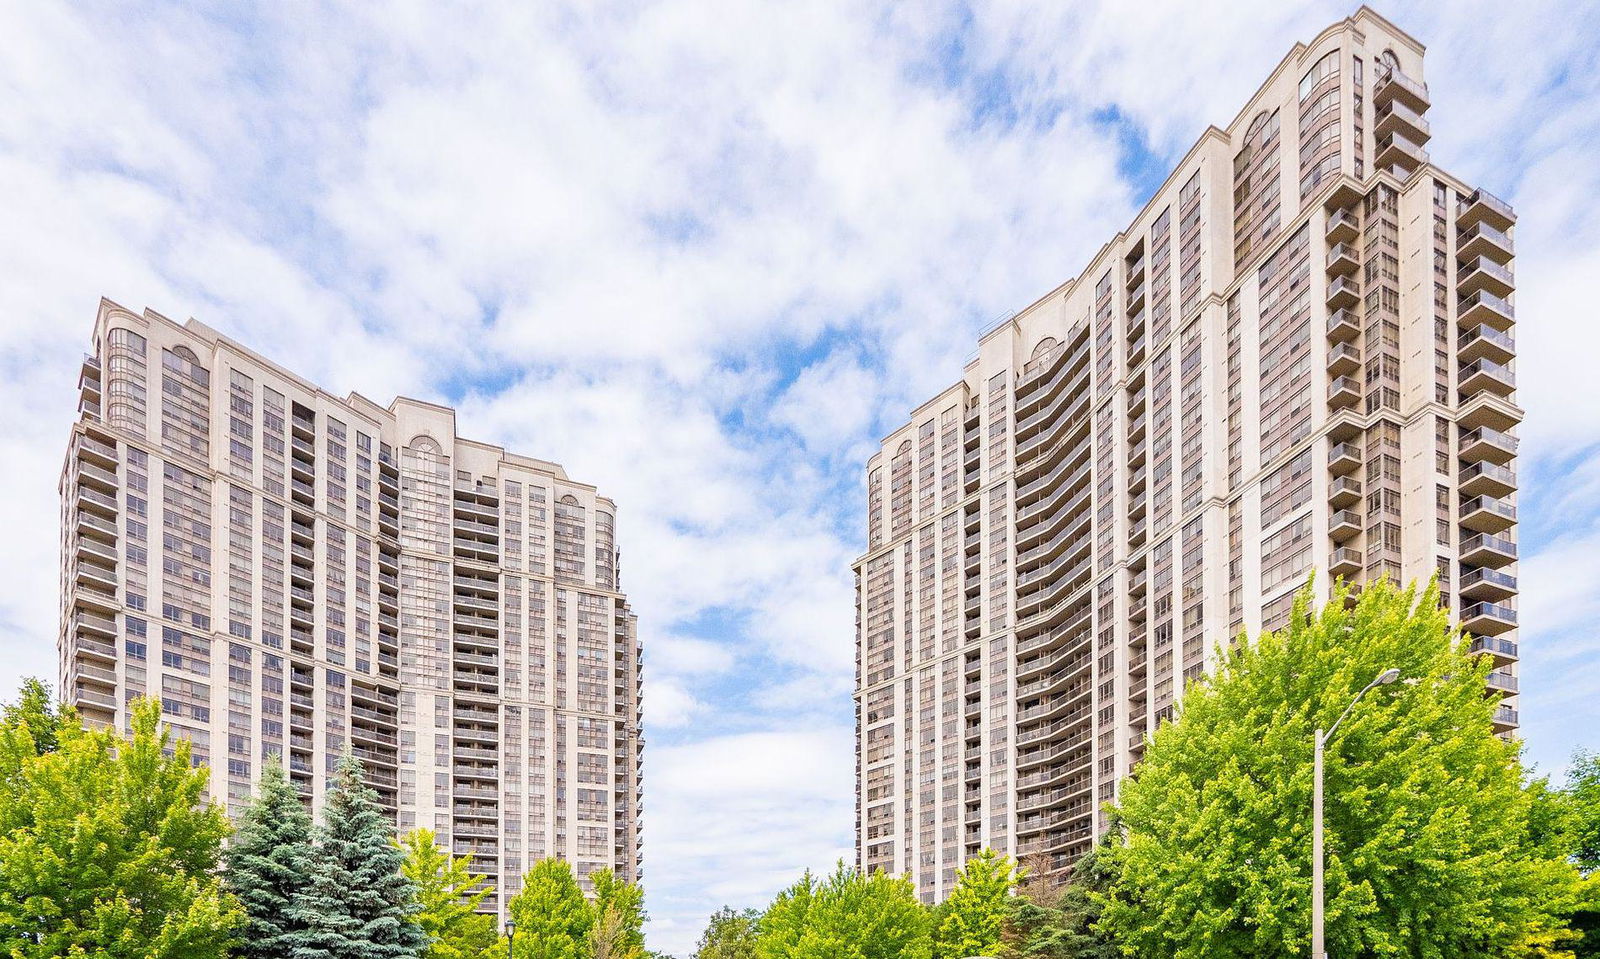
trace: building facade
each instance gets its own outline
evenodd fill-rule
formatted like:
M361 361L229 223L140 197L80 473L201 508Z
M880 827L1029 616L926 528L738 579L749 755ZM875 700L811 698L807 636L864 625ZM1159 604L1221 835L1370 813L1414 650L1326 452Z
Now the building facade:
M211 793L237 815L265 763L281 754L295 787L315 806L342 751L352 750L399 828L428 827L498 890L486 904L501 911L528 867L542 857L564 857L582 877L603 866L634 880L640 873L640 660L636 620L621 590L614 503L553 464L459 437L452 409L402 398L383 408L359 395L338 399L193 320L181 325L149 311L139 315L103 300L80 378L80 408L62 472L62 628L59 638L61 694L91 723L123 725L133 698L159 698L165 719L211 770Z
M918 409L867 463L867 550L858 561L858 853L863 866L910 875L928 900L945 896L963 862L986 846L1067 868L1105 827L1104 808L1190 680L1213 666L1219 643L1286 623L1293 596L1314 570L1323 600L1334 576L1353 584L1439 577L1445 602L1496 665L1490 677L1501 732L1516 728L1516 473L1512 210L1431 164L1422 46L1366 7L1291 51L1227 129L1209 128L1127 229L1109 241L1078 276L986 333L960 381Z

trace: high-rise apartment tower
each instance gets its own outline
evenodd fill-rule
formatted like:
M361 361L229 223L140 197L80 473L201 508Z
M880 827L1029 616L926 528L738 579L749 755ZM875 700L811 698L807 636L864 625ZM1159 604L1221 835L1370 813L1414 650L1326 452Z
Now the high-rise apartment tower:
M1068 867L1104 827L1102 807L1141 756L1148 735L1229 637L1283 625L1295 592L1315 569L1323 599L1334 576L1355 584L1439 577L1448 607L1496 664L1489 678L1503 733L1516 727L1516 473L1512 210L1431 164L1422 46L1367 7L1290 53L1228 127L1207 129L1126 230L1110 240L1077 277L984 334L960 381L916 410L867 463L867 551L858 559L858 833L861 864L911 876L927 899L945 895L963 861L986 846Z
M640 662L635 618L620 590L614 504L555 465L457 436L453 410L403 397L384 409L359 395L337 398L193 320L183 324L102 301L80 382L81 400L62 475L62 625L59 642L62 695L93 723L122 725L135 697L160 698L165 719L211 768L211 792L236 815L270 756L282 755L295 786L315 805L341 752L351 749L400 828L429 827L498 889L488 904L500 911L533 860L567 858L582 877L603 866L635 879L640 869Z

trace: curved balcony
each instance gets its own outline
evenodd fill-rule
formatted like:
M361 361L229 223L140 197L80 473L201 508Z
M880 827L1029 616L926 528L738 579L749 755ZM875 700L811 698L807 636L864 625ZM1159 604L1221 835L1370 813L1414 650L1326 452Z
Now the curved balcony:
M1464 571L1461 578L1459 592L1463 600L1476 600L1495 601L1507 599L1516 594L1519 588L1516 575L1498 569L1488 568L1479 568Z
M1516 216L1511 206L1485 190L1478 189L1460 200L1457 210L1457 226L1464 229L1481 221L1501 230L1508 230L1515 224Z
M1461 626L1476 636L1493 636L1517 628L1517 611L1509 607L1487 602L1480 602L1464 608L1461 613Z
M1464 362L1471 362L1483 358L1503 365L1515 357L1515 344L1512 336L1487 324L1480 323L1462 330L1458 337L1458 358Z
M1459 231L1457 241L1457 254L1459 259L1465 260L1477 257L1483 257L1499 264L1507 264L1514 256L1512 239L1509 234L1481 221Z
M1517 558L1517 545L1508 539L1490 534L1477 534L1462 541L1460 549L1461 562L1476 566L1495 568L1502 567L1515 562Z
M1462 262L1457 279L1459 294L1469 296L1480 291L1503 298L1511 294L1515 287L1513 274L1510 268L1486 256L1478 256Z
M1516 506L1504 500L1483 496L1468 499L1462 503L1459 511L1461 526L1476 532L1498 533L1515 524L1517 520Z
M1460 458L1469 462L1486 461L1503 464L1508 463L1516 456L1519 445L1518 438L1488 426L1462 432L1460 440Z

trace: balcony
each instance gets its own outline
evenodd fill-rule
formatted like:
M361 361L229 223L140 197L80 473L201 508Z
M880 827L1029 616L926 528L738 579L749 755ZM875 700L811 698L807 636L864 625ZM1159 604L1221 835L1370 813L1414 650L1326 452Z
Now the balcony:
M1467 296L1480 291L1502 298L1512 293L1515 287L1513 273L1509 267L1501 264L1486 256L1478 256L1467 260L1463 260L1458 270L1458 290L1461 295Z
M79 508L115 518L118 509L116 497L81 486L76 492Z
M1460 492L1464 496L1487 496L1502 498L1518 489L1514 470L1507 466L1486 462L1477 462L1464 467L1459 475Z
M1334 475L1341 476L1354 472L1360 467L1362 460L1361 450L1356 444L1346 442L1332 445L1329 450L1329 469Z
M79 585L86 586L104 593L116 593L117 579L115 570L86 559L81 559L76 565L75 578Z
M1486 685L1491 692L1503 695L1514 695L1518 690L1518 678L1505 671L1495 671L1489 673L1486 678Z
M1326 226L1326 238L1329 242L1342 244L1354 241L1359 235L1359 227L1355 217L1349 209L1340 209L1329 215Z
M114 617L92 612L80 610L74 613L71 621L81 634L96 634L113 639L118 636L117 626Z
M1503 297L1481 290L1468 296L1463 296L1458 303L1458 323L1463 326L1485 324L1500 330L1506 330L1514 323L1515 315L1514 306Z
M1337 409L1355 406L1361 399L1361 390L1360 383L1351 376L1338 376L1329 383L1327 394L1329 406Z
M1339 309L1329 315L1327 326L1327 335L1330 340L1336 342L1344 342L1356 339L1360 333L1360 323L1355 313L1349 309Z
M1430 125L1420 112L1402 103L1391 102L1386 109L1380 107L1374 132L1380 137L1390 134L1399 134L1420 145L1426 144L1431 137Z
M1327 289L1326 302L1329 308L1333 310L1341 310L1356 307L1360 302L1360 293L1358 284L1349 276L1339 276L1330 282Z
M1518 710L1505 706L1501 706L1496 709L1493 718L1493 724L1497 733L1506 733L1516 728L1519 724Z
M1471 653L1481 655L1488 655L1493 659L1497 667L1508 665L1517 661L1519 657L1518 646L1516 641L1492 636L1477 636L1471 644Z
M1430 103L1426 84L1411 78L1392 69L1388 74L1379 78L1375 85L1373 96L1375 105L1380 106L1397 103L1419 112L1427 110Z
M1463 260L1474 257L1485 257L1501 264L1508 263L1514 256L1512 239L1509 234L1481 221L1458 233L1457 257Z
M1348 578L1360 572L1363 567L1363 558L1361 552L1355 549L1347 547L1338 547L1332 551L1329 567L1329 571L1331 576Z
M1463 460L1471 462L1480 461L1487 461L1503 464L1507 463L1516 456L1518 448L1518 438L1489 427L1481 427L1462 433L1460 441L1460 455Z
M1408 173L1427 161L1428 155L1422 144L1415 141L1403 133L1393 132L1377 138L1375 165L1380 168L1398 167Z
M1359 266L1356 250L1347 243L1339 243L1328 250L1326 258L1326 270L1331 275L1347 275L1355 273Z
M1360 368L1361 358L1359 349L1351 343L1341 342L1331 346L1328 353L1327 368L1329 373L1338 376L1343 376L1351 373Z
M1498 533L1515 524L1517 520L1517 513L1515 505L1494 497L1479 496L1463 502L1460 508L1460 521L1462 526L1475 532Z
M1487 602L1472 604L1461 612L1461 623L1464 628L1476 636L1494 636L1517 627L1517 611L1505 606Z
M1502 364L1510 361L1515 356L1515 346L1513 337L1508 333L1500 331L1486 324L1479 324L1462 330L1458 337L1458 358L1465 363L1484 358Z
M1135 314L1145 301L1146 284L1140 281L1136 286L1128 291L1126 305L1126 313L1130 315Z
M1489 391L1502 396L1508 395L1515 391L1515 374L1510 368L1486 359L1479 359L1461 367L1459 373L1458 386L1463 396L1484 391Z
M1490 534L1480 534L1464 539L1461 545L1460 556L1462 562L1476 566L1496 568L1515 562L1517 558L1517 548L1515 543L1508 539Z
M1523 419L1523 411L1507 398L1491 392L1481 392L1468 397L1461 403L1458 418L1459 426L1466 429L1487 427L1504 431L1515 427Z
M1335 542L1344 543L1360 533L1363 527L1362 516L1351 510L1345 509L1334 512L1330 518L1330 536Z
M1483 222L1503 231L1511 228L1517 219L1510 205L1484 190L1478 189L1460 201L1457 211L1457 223L1459 228L1465 229L1479 222Z
M115 494L119 487L117 476L114 469L110 469L87 462L79 462L77 471L80 484L86 484L111 494Z
M1490 568L1481 568L1463 572L1459 591L1463 600L1504 600L1516 594L1518 589L1517 577L1513 574Z
M1329 502L1331 506L1341 509L1359 502L1362 495L1362 483L1358 477L1347 475L1342 475L1337 477L1331 482L1329 490Z

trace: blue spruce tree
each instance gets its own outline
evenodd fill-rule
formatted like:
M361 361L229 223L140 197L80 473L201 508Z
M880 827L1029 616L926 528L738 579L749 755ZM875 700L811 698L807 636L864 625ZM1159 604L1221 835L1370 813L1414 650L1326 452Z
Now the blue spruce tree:
M334 780L324 802L322 820L316 832L315 863L309 885L297 895L288 912L291 920L303 926L291 955L295 959L419 959L429 943L416 918L419 907L414 884L400 873L405 854L395 843L392 830L378 806L376 794L364 783L360 762L347 753L340 761Z
M311 819L286 776L279 756L266 762L258 790L225 852L224 878L244 907L247 920L240 954L247 959L292 959L302 928L290 915L290 907L311 880L314 862Z

